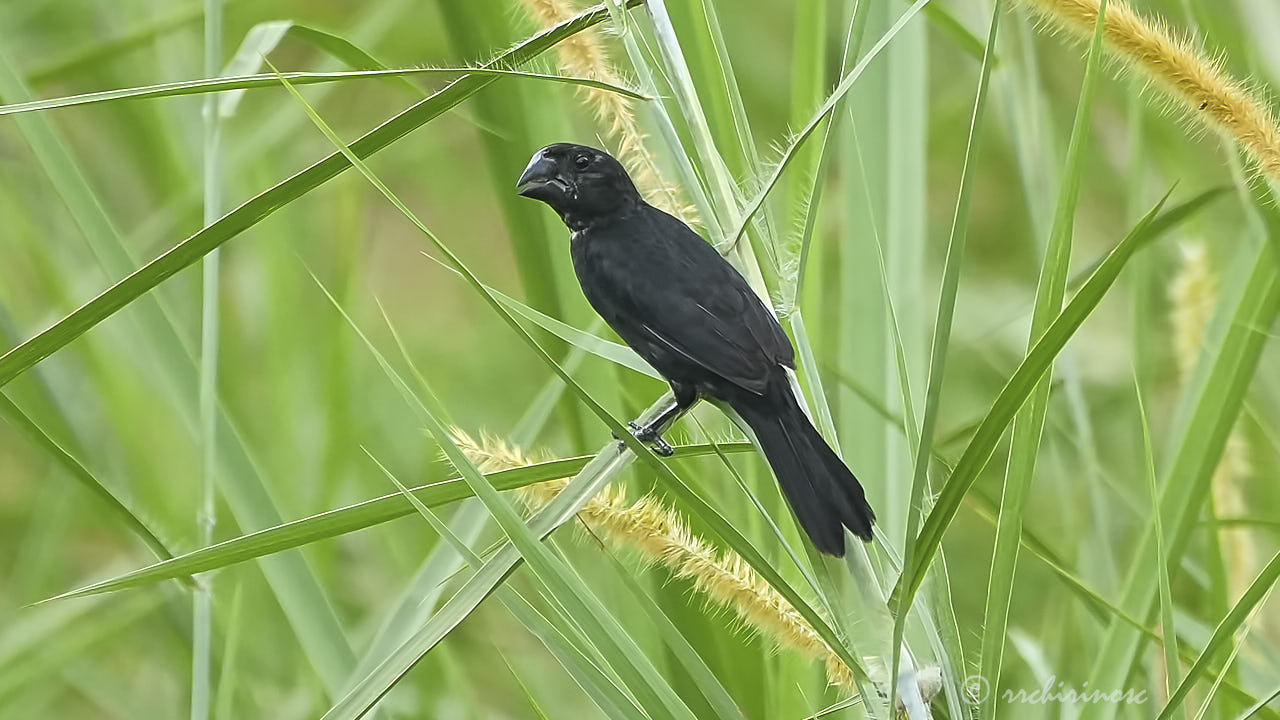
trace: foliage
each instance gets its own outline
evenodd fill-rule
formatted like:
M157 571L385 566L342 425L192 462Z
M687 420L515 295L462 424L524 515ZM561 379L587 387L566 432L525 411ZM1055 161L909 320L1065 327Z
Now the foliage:
M1145 702L1090 704L1086 717L1279 717L1280 622L1271 591L1279 580L1280 435L1274 338L1280 303L1280 219L1273 191L1280 140L1269 98L1280 71L1266 49L1280 33L1280 14L1247 0L1091 0L607 1L593 8L563 0L337 4L206 0L154 17L155 3L127 0L93 9L35 2L0 6L0 558L0 717L379 717L872 718L1069 717L1068 704L1011 702L1019 690L1088 688L1142 692ZM659 408L667 388L592 315L574 284L565 231L551 214L513 195L513 183L531 152L558 139L602 144L624 159L651 200L693 221L776 307L798 350L798 382L815 420L867 487L881 521L876 540L837 562L807 547L763 462L719 408L700 405L671 431L681 448L669 461L608 432Z

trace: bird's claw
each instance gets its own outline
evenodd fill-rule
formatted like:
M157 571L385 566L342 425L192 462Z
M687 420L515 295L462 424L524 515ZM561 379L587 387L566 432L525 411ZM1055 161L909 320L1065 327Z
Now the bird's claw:
M674 454L674 450L653 427L641 426L632 421L626 424L636 439L651 446L654 452L663 457L669 457ZM622 442L614 432L613 438Z

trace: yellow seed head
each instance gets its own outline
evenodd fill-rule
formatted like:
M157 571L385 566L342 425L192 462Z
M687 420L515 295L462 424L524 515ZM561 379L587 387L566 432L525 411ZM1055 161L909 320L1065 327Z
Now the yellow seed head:
M578 515L588 527L608 542L634 550L646 562L661 565L677 576L690 580L697 590L718 606L731 610L747 625L782 646L796 650L824 663L830 681L846 690L857 690L850 671L798 612L733 551L719 552L689 531L679 516L650 496L629 502L621 489L610 486L588 502ZM494 471L530 464L529 458L519 449L500 438L485 435L480 442L459 428L452 428L453 441L483 470ZM563 479L529 485L517 491L521 499L534 510L550 502L569 482Z
M1229 137L1249 156L1260 171L1274 180L1280 181L1280 134L1272 109L1260 96L1245 84L1227 73L1220 62L1210 57L1191 40L1177 35L1161 20L1147 18L1134 11L1124 0L1111 0L1106 8L1104 35L1107 46L1113 55L1158 84L1185 115L1205 127L1219 131ZM1082 38L1092 34L1099 12L1099 0L1018 0L1052 25L1066 28Z
M1209 261L1209 256L1203 243L1185 244L1182 249L1182 264L1170 285L1171 317L1177 364L1184 383L1188 380L1198 361L1206 330L1211 320L1219 287L1219 280ZM1211 481L1214 512L1221 516L1239 516L1247 514L1248 506L1244 484L1252 471L1248 441L1236 429L1232 430ZM1227 566L1228 591L1232 600L1239 597L1251 582L1259 563L1259 554L1248 529L1228 528L1220 532L1223 551Z

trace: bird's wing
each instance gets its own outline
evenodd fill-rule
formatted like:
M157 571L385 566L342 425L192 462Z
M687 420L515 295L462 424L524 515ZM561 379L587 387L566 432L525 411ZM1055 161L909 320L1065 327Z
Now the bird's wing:
M755 393L763 393L769 378L780 364L794 367L794 354L789 341L773 315L738 272L711 246L680 221L663 213L650 227L659 233L662 246L651 256L647 281L634 284L628 297L633 322L659 343L726 380Z

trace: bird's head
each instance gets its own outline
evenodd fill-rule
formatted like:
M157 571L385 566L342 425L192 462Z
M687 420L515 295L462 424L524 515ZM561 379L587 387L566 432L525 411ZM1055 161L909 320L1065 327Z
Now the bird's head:
M566 143L557 143L543 148L534 154L518 181L517 190L521 195L544 202L557 212L572 230L582 229L601 219L629 211L640 203L641 199L632 181L621 164L607 152L586 146Z

